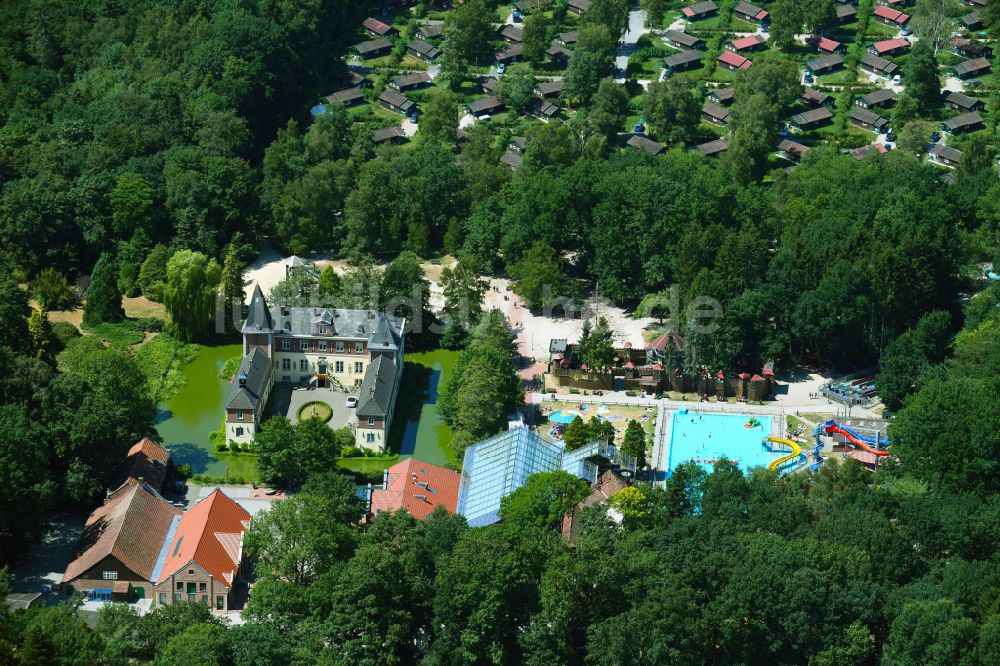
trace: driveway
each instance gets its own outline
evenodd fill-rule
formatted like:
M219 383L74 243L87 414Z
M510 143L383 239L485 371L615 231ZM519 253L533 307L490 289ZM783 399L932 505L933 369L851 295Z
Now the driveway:
M617 70L615 80L620 82L624 80L625 74L628 64L629 56L635 51L637 42L640 36L650 31L645 27L646 12L642 10L631 10L629 14L628 28L619 45L618 52L615 62Z
M52 516L49 528L38 543L21 556L11 569L10 576L10 584L13 592L41 592L46 585L52 588L59 584L67 566L73 559L88 515L84 510L72 513L58 513Z

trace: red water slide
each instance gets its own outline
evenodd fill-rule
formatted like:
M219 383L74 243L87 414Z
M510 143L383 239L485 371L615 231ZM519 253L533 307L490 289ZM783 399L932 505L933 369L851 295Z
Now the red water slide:
M832 420L826 422L825 427L826 434L839 434L845 437L847 441L869 453L878 456L887 456L889 452L873 448L870 444L859 437L854 431L842 427Z

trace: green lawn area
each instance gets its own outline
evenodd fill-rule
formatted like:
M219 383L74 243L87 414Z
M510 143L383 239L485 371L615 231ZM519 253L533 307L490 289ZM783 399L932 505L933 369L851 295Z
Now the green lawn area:
M451 428L444 422L437 409L437 398L457 360L458 351L432 350L425 352L406 354L402 384L389 437L390 450L399 453L400 457L412 456L433 464L444 465L459 464L450 445L453 434Z

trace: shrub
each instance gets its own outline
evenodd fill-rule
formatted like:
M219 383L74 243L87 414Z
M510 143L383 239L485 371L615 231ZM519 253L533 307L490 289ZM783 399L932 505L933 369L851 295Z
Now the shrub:
M33 293L38 302L48 310L67 310L75 308L79 302L79 296L75 289L69 284L65 276L52 268L46 268L37 275L33 284Z
M80 332L74 325L68 322L52 322L51 327L52 333L55 339L59 341L63 347L72 339L80 337Z
M341 457L346 458L353 458L365 456L365 452L361 449L357 447L351 447L343 448L341 452Z
M221 452L228 451L229 449L229 445L224 441L216 443L216 447L217 451Z

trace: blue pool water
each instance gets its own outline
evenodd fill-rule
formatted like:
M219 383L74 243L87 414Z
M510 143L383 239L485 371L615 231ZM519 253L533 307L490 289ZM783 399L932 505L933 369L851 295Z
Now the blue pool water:
M766 466L782 454L771 453L761 444L771 433L771 417L765 416L755 417L761 424L750 429L744 426L751 417L739 415L700 413L675 411L672 415L668 461L668 470L672 470L676 465L692 460L702 465L707 471L711 471L716 460L723 457L735 462L745 471L756 466Z

